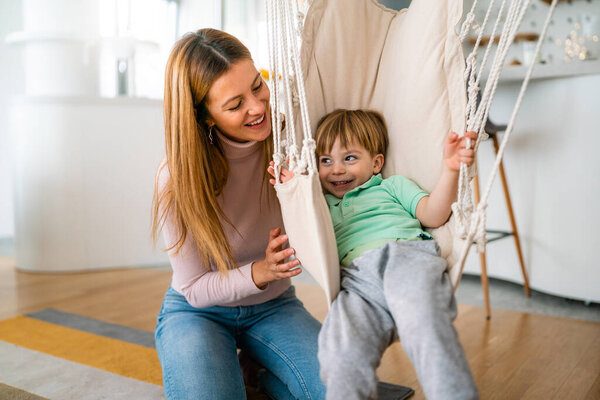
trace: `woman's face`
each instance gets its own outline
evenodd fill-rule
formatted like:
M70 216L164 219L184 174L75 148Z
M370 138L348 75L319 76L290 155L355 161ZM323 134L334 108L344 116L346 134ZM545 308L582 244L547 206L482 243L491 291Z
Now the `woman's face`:
M270 92L266 84L250 59L237 61L229 70L214 81L208 93L207 106L210 116L206 121L209 127L215 125L221 132L231 139L240 142L265 140L271 134L270 109L269 103Z

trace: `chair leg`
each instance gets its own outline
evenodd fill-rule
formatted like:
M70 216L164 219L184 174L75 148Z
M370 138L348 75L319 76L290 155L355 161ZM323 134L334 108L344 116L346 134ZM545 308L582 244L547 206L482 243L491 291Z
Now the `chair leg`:
M486 318L488 321L491 317L491 313L489 295L489 283L487 271L486 253L484 249L484 252L479 253L481 270L481 280L484 299ZM476 206L479 203L480 199L479 174L478 176L478 172L473 179L474 193L475 202Z
M513 211L512 204L502 162L502 160L499 165L499 172L503 188L507 208L509 215L512 230L519 260L524 282L524 289L527 297L531 297L528 276L525 268L524 261L521 249L520 240ZM499 144L496 135L492 135L495 153L498 154Z

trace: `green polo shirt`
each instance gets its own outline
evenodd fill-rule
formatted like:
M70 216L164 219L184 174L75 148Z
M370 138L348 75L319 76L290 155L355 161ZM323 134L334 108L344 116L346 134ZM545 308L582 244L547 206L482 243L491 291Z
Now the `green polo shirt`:
M331 216L336 238L339 258L345 266L362 252L379 247L390 240L415 240L432 238L422 228L416 217L416 208L419 201L428 194L412 181L402 176L397 175L384 179L378 173L364 184L348 192L340 199L330 194L326 194L326 199Z

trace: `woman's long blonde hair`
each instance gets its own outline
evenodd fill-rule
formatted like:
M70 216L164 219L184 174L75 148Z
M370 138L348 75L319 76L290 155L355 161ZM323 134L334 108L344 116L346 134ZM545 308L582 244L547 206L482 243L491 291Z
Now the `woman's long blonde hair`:
M233 226L219 205L217 199L227 181L229 166L216 134L212 133L212 143L206 121L209 115L206 104L208 92L214 81L227 71L238 61L252 59L248 49L236 38L224 32L213 29L201 29L194 33L188 33L175 44L167 63L165 77L164 111L166 158L170 178L161 189L156 180L152 211L152 237L155 243L168 214L177 228L178 240L168 250L179 251L190 233L205 263L211 263L222 273L235 266L230 245L224 232L222 221ZM266 181L266 170L272 155L272 136L263 142L265 164L263 181ZM270 185L266 184L262 188L267 192Z

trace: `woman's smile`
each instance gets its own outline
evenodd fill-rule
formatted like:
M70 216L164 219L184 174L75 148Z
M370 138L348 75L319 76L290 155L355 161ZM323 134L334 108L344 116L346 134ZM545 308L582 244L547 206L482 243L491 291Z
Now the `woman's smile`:
M246 126L251 128L254 129L258 129L263 128L267 120L266 115L266 113L263 113L259 118L250 123L246 124Z

